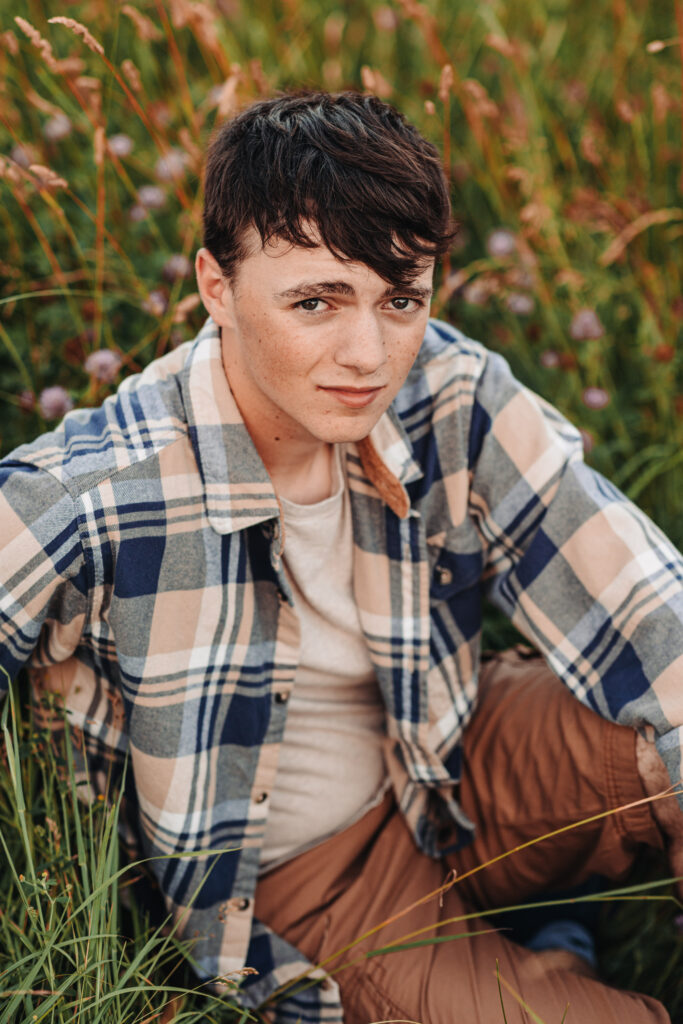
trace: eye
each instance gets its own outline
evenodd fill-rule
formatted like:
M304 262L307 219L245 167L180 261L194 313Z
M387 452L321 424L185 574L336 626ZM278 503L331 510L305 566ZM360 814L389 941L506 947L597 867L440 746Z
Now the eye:
M319 298L313 297L301 300L295 304L295 308L298 308L308 312L318 312L322 311L321 304L325 301Z
M395 310L400 312L409 311L413 311L421 307L423 304L420 300L405 296L397 296L390 299L390 303Z

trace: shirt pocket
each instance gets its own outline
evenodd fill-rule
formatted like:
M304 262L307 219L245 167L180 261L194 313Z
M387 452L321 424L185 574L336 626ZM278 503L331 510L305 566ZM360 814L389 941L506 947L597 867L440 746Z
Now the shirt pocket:
M467 521L457 527L453 527L440 536L437 543L427 543L430 567L430 604L449 602L458 595L475 590L479 591L484 563L483 554L477 533L472 523Z

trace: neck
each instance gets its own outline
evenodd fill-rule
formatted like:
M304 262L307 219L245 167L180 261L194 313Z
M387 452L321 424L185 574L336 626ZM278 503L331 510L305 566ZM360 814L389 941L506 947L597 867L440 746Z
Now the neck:
M332 494L334 446L322 443L314 452L302 453L300 458L288 447L284 458L280 458L275 464L269 464L264 460L277 495L299 504L313 504L324 500Z

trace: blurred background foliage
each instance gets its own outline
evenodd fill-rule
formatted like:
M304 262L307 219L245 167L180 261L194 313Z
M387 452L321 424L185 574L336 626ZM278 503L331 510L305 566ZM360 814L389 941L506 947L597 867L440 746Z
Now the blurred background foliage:
M53 424L69 406L97 403L121 378L195 333L204 315L195 292L190 261L201 239L201 157L213 126L254 98L295 87L364 88L392 101L440 147L453 185L454 209L462 227L442 275L434 312L506 355L521 379L556 405L583 431L587 459L641 504L679 545L683 542L680 499L683 476L682 295L683 252L681 44L683 5L634 0L426 0L347 0L150 0L128 4L76 0L64 7L48 0L4 0L0 14L0 184L0 449L3 453ZM48 20L65 12L92 33Z

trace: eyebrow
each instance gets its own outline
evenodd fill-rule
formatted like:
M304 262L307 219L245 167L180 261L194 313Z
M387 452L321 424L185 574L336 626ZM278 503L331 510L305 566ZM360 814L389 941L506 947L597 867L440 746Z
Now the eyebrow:
M275 299L295 299L308 298L332 294L351 296L356 294L355 289L345 281L303 281L294 286L276 294ZM411 285L401 286L389 285L382 294L381 299L397 296L425 299L430 297L433 291L432 287Z

